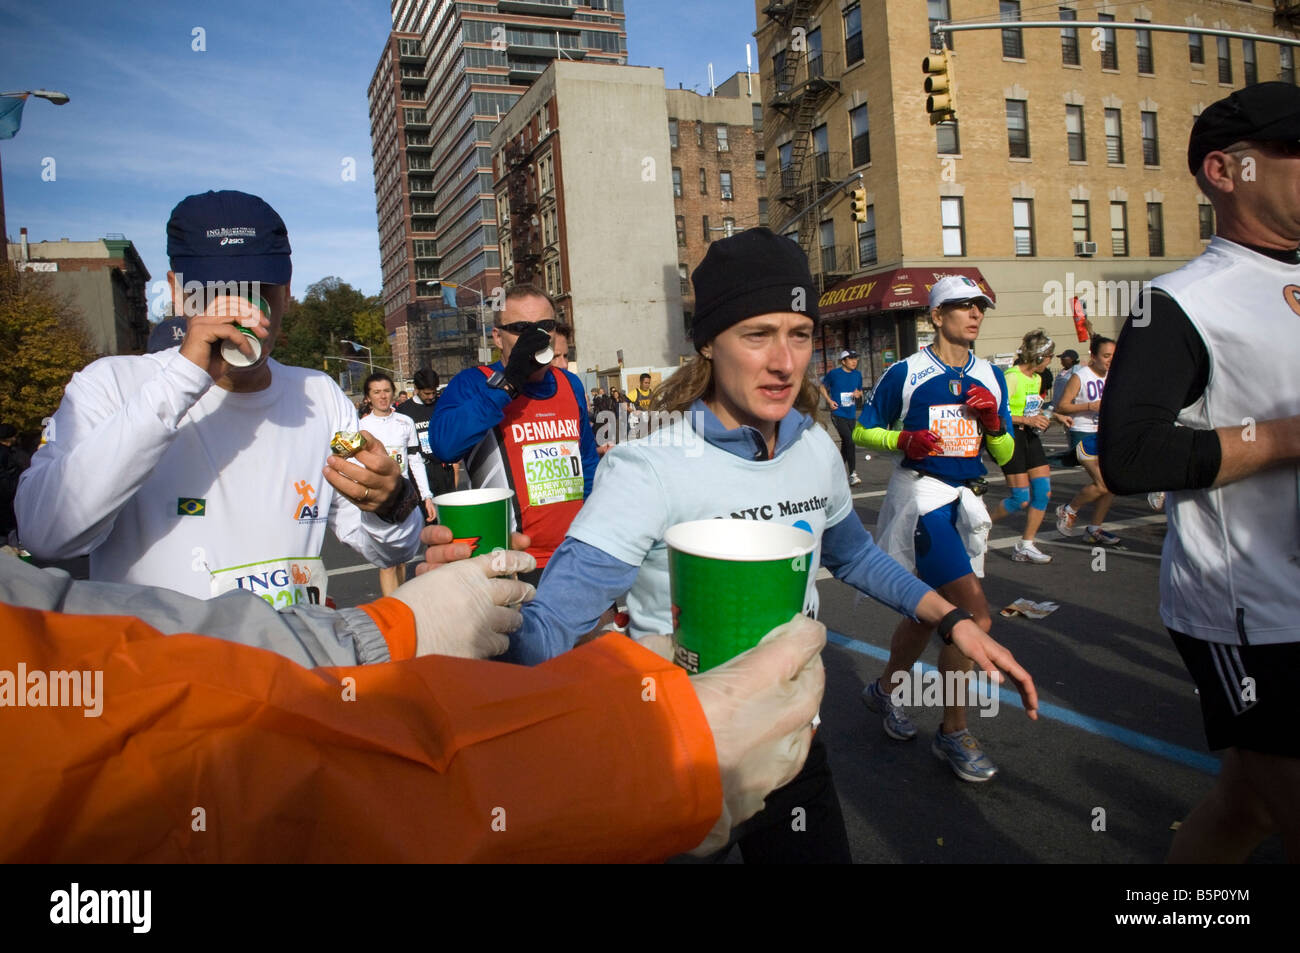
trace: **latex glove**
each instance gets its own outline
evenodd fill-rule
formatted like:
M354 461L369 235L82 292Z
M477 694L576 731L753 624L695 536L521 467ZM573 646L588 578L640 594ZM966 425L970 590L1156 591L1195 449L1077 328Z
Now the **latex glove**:
M999 434L1004 432L1004 422L998 411L998 401L988 389L977 384L972 386L965 400L965 404L975 413L987 434Z
M942 449L942 437L928 430L921 431L903 431L899 434L897 446L905 455L909 459L918 460L928 456L938 454Z
M690 679L713 734L723 788L723 810L716 825L692 854L706 855L726 846L732 828L760 811L768 794L793 780L804 765L812 739L812 721L820 707L825 685L825 674L820 654L826 640L825 626L802 615L796 615L791 621L771 631L757 646L724 664Z
M534 355L552 345L551 335L537 327L532 327L521 334L516 341L503 372L506 379L516 390L522 392L524 386L532 376L545 366L538 363Z
M518 580L498 577L536 569L536 560L525 552L499 551L473 558L445 564L429 570L397 588L392 596L411 608L416 624L416 654L420 656L433 654L465 658L489 658L503 653L510 647L507 634L519 630L523 619L516 605L532 599L535 594L534 586Z

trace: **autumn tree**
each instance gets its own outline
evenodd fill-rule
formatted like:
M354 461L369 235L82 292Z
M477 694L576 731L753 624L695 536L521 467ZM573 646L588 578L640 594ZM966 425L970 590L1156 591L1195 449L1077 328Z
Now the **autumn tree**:
M98 357L90 344L79 312L67 297L56 292L48 276L37 272L15 270L0 263L0 375L0 421L12 424L23 434L40 432L42 419L54 413L73 374Z
M274 356L281 363L328 370L332 375L342 368L343 364L324 358L353 356L354 348L341 342L346 339L355 340L373 348L373 363L391 367L385 359L389 354L386 337L383 332L382 308L377 297L366 295L336 277L328 277L309 286L302 300L293 302L285 313Z

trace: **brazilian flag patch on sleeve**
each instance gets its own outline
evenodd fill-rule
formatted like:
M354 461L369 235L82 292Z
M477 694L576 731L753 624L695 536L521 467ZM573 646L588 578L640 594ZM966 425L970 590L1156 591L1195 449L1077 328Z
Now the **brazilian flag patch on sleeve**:
M206 500L199 498L179 498L177 505L177 516L201 516L205 515L206 509Z

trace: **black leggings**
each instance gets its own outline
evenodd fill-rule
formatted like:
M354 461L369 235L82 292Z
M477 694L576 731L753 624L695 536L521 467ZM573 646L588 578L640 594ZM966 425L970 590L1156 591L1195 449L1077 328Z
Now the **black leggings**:
M841 454L848 473L853 473L855 469L856 450L852 435L856 423L856 419L837 416L831 416L840 438L841 446Z

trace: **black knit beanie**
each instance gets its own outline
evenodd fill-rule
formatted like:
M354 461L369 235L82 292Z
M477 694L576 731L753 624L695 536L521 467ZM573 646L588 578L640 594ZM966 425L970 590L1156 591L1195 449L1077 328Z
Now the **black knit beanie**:
M805 313L816 322L819 318L818 299L805 253L795 241L775 234L766 226L747 230L712 243L704 259L691 275L696 297L696 310L692 327L693 342L697 351L720 333L738 322L757 315L790 312Z

